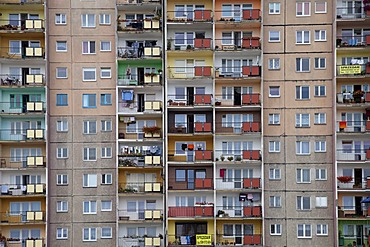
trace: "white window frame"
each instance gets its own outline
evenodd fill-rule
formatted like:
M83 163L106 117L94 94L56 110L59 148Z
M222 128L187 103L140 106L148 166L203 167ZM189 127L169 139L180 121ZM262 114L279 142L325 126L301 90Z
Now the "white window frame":
M92 28L96 27L96 15L94 14L81 14L81 27L84 28ZM90 16L92 15L94 16L93 21L93 23L89 23L89 16Z
M280 93L280 86L269 86L269 97L274 98L279 98L281 94ZM274 88L278 88L278 93L279 91L278 95L272 95L271 93L271 89L273 89Z
M56 41L56 52L66 52L68 51L67 42L68 41ZM60 46L60 45L64 44L63 45L65 44L65 49L61 47Z
M112 237L112 227L102 227L101 230L101 238L104 239L111 239ZM110 235L106 236L107 235L103 235L104 228L105 229L110 231Z
M323 168L316 168L315 171L315 180L320 181L320 180L323 181L327 180L327 169ZM323 177L323 173L325 173L324 175Z
M279 153L280 151L280 141L269 141L269 153Z
M108 79L112 78L111 73L111 67L101 67L100 70L100 78L104 79Z
M83 161L95 161L97 160L96 149L95 147L84 147L83 150ZM94 153L95 159L94 157L90 157L90 149L93 150L95 150L95 155ZM85 151L86 153L86 158L85 155Z
M112 147L102 147L101 150L101 158L104 159L112 158Z
M84 242L91 241L97 241L97 228L83 228L82 231L82 238ZM85 238L85 231L88 231L88 238ZM95 238L93 238L92 233L95 232Z
M108 212L112 211L112 201L110 200L102 200L101 203L101 211L104 212ZM108 202L110 206L109 208L105 208L105 206L103 209L103 202L108 204Z
M82 54L87 55L92 54L96 54L96 41L82 41ZM87 49L85 52L84 49L85 45L87 48Z
M310 142L308 141L297 141L296 144L296 154L299 155L310 155ZM303 152L303 144L307 144L308 142L308 152L306 153Z
M311 170L308 168L297 168L296 171L296 182L299 183L311 183ZM307 175L308 173L308 181L305 180L305 175Z
M101 174L101 184L104 185L111 185L112 183L113 177L111 173L103 173L105 174Z
M320 70L326 69L326 58L324 57L317 57L315 58L314 59L314 68L317 69L322 69ZM323 61L323 66L322 64Z
M327 39L326 30L315 30L315 40L316 42L320 42L327 41Z
M99 24L102 25L110 25L111 23L111 15L107 13L101 13L99 16Z
M56 228L56 238L57 240L64 239L68 239L68 229L66 228L58 228L60 227Z
M66 14L60 13L56 13L55 16L55 25L66 25L67 23L67 19Z
M301 73L305 73L310 72L310 58L305 57L303 58L296 58L296 72ZM304 68L303 69L304 61L308 60L308 69Z
M268 61L268 69L271 70L279 70L280 68L280 58L270 58Z
M272 208L280 208L282 207L281 202L281 196L279 195L275 196L270 196L269 199L269 207Z
M84 68L82 69L82 73L83 81L95 81L97 80L96 73L96 68L91 67L89 68ZM85 73L89 73L92 72L94 73L94 78L86 78L86 77Z
M319 196L321 197L316 197L315 202L316 208L327 208L328 206L328 198L325 196Z
M311 224L297 224L297 238L312 238L312 228ZM303 235L300 236L299 233L299 226L302 226ZM308 230L309 228L310 234L311 235L306 235L306 230Z
M56 128L57 132L68 132L68 120L57 120L56 123Z
M68 78L68 71L67 67L57 67L56 70L56 78L59 79L64 79ZM65 76L64 74L65 72Z
M296 199L296 209L300 211L312 210L311 209L311 197L309 196L297 196ZM308 207L304 205L307 200L308 198L308 205L309 203Z
M314 124L326 124L326 113L315 113L315 117ZM321 121L322 115L324 119L322 120Z
M271 125L280 125L280 113L272 113L270 114L269 115L269 120L268 124Z
M315 2L315 14L323 14L327 13L327 2L326 1L324 2ZM317 5L319 4L324 4L325 5L325 9L326 10L322 11L317 10Z
M272 30L270 31L269 32L269 39L268 41L272 43L275 42L280 42L280 31ZM272 38L272 34L277 34L278 36L276 39L274 36L272 40Z
M57 147L56 150L56 158L59 159L67 159L68 157L68 148L66 147Z
M112 121L110 120L101 120L101 131L104 132L111 132L112 130Z
M297 113L295 119L295 127L301 128L305 128L310 127L310 114L308 113ZM308 120L308 122L304 122L306 121L307 118ZM307 117L308 115L308 119Z
M111 41L100 41L100 51L103 52L110 52L111 50ZM106 43L109 44L109 49L102 49L104 48L104 44Z
M311 2L297 2L296 5L296 17L303 17L310 16L311 14ZM298 5L302 5L302 13L298 12L298 7L299 9ZM308 8L308 13L307 15L305 12L306 8ZM307 6L308 3L308 7Z
M86 135L90 135L97 134L97 122L94 120L83 120L83 134ZM94 129L91 125L92 125L95 124L95 132Z
M56 212L60 213L61 212L68 212L68 201L57 201L56 204L57 204L56 208Z
M324 85L315 85L314 90L314 96L317 97L322 97L326 96L326 86ZM323 92L324 91L322 95L322 90L321 91L322 87L324 89Z
M98 177L97 179L97 174L83 174L83 187L86 188L90 188L97 187L98 181L97 183Z
M281 169L279 168L270 168L269 171L269 180L281 180Z
M90 201L83 201L83 214L97 214L97 201L93 200L88 200Z
M270 235L280 235L278 236L282 235L282 225L280 224L271 224L270 227Z
M326 151L326 141L315 141L315 152L318 153L325 153Z
M272 15L276 15L280 14L280 9L281 5L280 2L272 2L270 3L269 4L269 14Z
M296 86L296 100L309 100L310 98L310 86L302 85L303 86ZM306 97L303 97L303 90L304 88L308 88L308 95L307 99ZM299 88L299 94L297 98L297 95L297 87Z
M316 235L319 236L328 236L328 225L326 224L317 224L316 229Z
M59 185L68 185L68 174L57 174L56 177L57 175L57 179L56 184ZM63 181L66 180L66 182Z
M296 44L301 45L307 45L311 43L310 40L310 31L306 30L298 30L300 31L296 31ZM305 39L308 32L308 40ZM301 34L301 39L299 39L299 34Z

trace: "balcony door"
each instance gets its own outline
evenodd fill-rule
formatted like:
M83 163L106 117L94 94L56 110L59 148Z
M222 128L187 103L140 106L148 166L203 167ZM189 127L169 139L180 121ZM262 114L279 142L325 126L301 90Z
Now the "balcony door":
M362 186L363 179L362 170L362 169L355 168L354 171L354 182L355 186Z

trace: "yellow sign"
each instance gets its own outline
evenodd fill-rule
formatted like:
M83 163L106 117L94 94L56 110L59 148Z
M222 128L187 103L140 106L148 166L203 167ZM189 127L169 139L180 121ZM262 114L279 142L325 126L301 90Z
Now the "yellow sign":
M361 65L347 65L345 66L340 66L339 73L339 74L343 75L344 74L360 74L361 72Z
M212 245L212 242L211 235L207 234L197 234L196 237L196 243L197 247L199 245Z

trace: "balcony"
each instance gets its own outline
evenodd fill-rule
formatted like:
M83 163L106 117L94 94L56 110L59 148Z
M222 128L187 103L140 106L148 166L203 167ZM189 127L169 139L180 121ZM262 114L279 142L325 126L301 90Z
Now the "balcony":
M179 236L181 235L168 235L168 247L176 247L187 246L191 247L198 246L214 246L214 234L202 233L201 233L194 235L194 233L190 234L190 233L185 235Z
M177 39L169 39L167 43L167 50L182 51L191 51L196 50L194 51L201 50L212 50L213 47L212 42L212 38L203 38L185 39L181 39L175 38ZM173 46L172 44L173 40L174 42Z
M194 123L175 123L175 125L169 125L169 128L168 133L177 134L212 134L212 123L210 122L198 122Z
M219 190L238 190L245 189L249 190L254 189L261 189L261 178L239 178L241 179L235 178L216 178L216 189Z
M155 101L143 101L139 102L130 100L123 100L118 103L118 109L119 113L125 114L144 113L158 113L160 114L162 110L162 101L157 100Z
M337 103L340 104L357 104L370 103L370 92L366 92L366 93L362 91L357 91L359 92L358 94L355 90L355 94L350 92L342 93L338 93L337 96ZM357 97L356 95L357 93Z
M172 94L168 95L168 106L171 107L175 107L194 106L210 106L212 105L212 101L213 95L211 94L195 94L193 97L189 95L170 95Z
M144 47L140 48L128 47L117 47L117 54L118 58L131 59L138 59L138 58L142 59L157 58L161 58L162 49L159 45L154 47Z
M215 154L216 160L216 161L225 162L245 161L259 161L262 159L261 152L260 150L217 150Z
M362 148L356 149L352 149L348 148L350 149L337 149L337 157L338 161L363 161L370 160L370 150L366 149L360 149Z
M141 155L133 156L129 156L119 155L118 160L118 166L121 167L140 167L144 168L146 167L150 168L157 167L161 167L162 165L162 159L160 155L145 155L139 154Z
M122 209L124 210L119 209L118 212L119 221L145 221L145 223L149 223L153 221L162 221L163 219L163 210L161 209L150 209L136 210L132 210Z
M216 78L227 78L236 79L240 78L241 79L247 77L260 77L261 75L261 67L256 65L250 65L252 66L232 67L220 67L220 70L216 74Z
M0 224L41 224L45 223L45 212L41 211L24 211L20 212L6 212L0 213Z
M24 104L20 102L0 102L0 115L9 114L15 114L17 115L21 114L44 113L46 109L46 104L43 102L25 102L25 104Z
M16 130L6 130L2 129L1 131L0 129L0 141L44 141L45 139L45 130L43 129L38 129Z
M201 10L185 11L187 10L179 11L167 11L167 22L172 23L179 23L206 22L210 22L213 20L212 11L213 10L209 10L205 9L206 10Z
M172 217L176 218L176 217L180 218L184 218L184 217L188 218L203 217L213 217L214 215L214 209L213 205L196 205L198 206L180 207L168 207L169 211L168 212L168 217Z
M260 9L246 9L242 10L235 10L223 11L221 10L215 11L215 20L218 22L230 23L233 24L243 22L257 21L261 21L261 13Z
M157 138L157 139L162 137L162 132L161 127L155 126L145 126L141 128L119 128L120 133L118 135L119 139L136 140L140 140ZM122 132L125 131L125 133Z
M0 32L3 32L12 31L10 32L19 31L25 32L30 31L36 31L40 32L43 31L44 27L44 20L38 19L13 20L7 19L1 19L0 21L2 25L0 25Z
M370 35L366 35L362 36L361 35L357 36L357 35L355 36L337 36L336 43L337 47L342 48L360 47L364 47L370 45Z
M364 177L362 178L352 178L352 180L348 182L347 181L343 182L343 181L341 182L338 178L338 190L366 190L370 189L370 177ZM339 178L341 178L340 176Z
M3 168L34 168L32 169L38 168L42 168L46 167L46 157L44 156L29 156L25 157L23 156L19 156L7 157L1 156L0 159L0 167Z
M336 127L336 131L340 133L363 133L369 131L370 131L370 121L337 121Z
M46 185L44 184L29 184L25 185L9 184L0 184L1 194L0 196L9 196L36 195L45 195L46 193L46 189L45 191Z
M44 59L44 48L38 47L21 47L23 48L17 47L0 47L0 58L11 59Z
M260 122L226 122L222 123L216 123L216 134L245 134L260 133L261 131L261 126Z
M231 107L252 106L260 106L261 102L259 93L254 93L250 94L242 94L234 95L230 94L216 95L215 104L216 107Z
M259 206L227 206L229 207L222 206L218 206L216 207L217 213L216 217L219 218L225 218L225 220L228 220L228 218L257 218L262 217L262 208L259 204Z
M118 247L132 247L151 246L164 246L163 243L163 235L161 234L158 235L162 237L154 237L145 235L145 238L144 236L140 236L118 237ZM137 0L132 0L135 1Z
M26 4L43 4L44 2L44 0L0 0L0 4L23 4L21 5Z
M168 67L168 77L171 79L187 79L206 78L212 78L213 75L212 70L212 66L196 66L192 67Z
M235 39L225 39L227 38L219 39L215 39L216 43L215 50L218 51L228 51L226 52L233 51L239 51L244 50L257 49L257 50L261 49L260 38L258 37L245 37L247 38Z
M27 86L25 87L32 86L44 86L45 84L44 76L43 74L39 74L15 75L4 74L0 74L1 87L2 86Z
M172 178L169 179L168 188L170 190L206 190L213 189L213 179L211 178L200 178L190 179L183 181L178 181L175 179L170 179Z
M130 86L128 87L135 86L161 86L162 82L162 76L161 74L151 73L147 73L145 74L140 76L135 74L127 75L126 74L122 75L118 75L118 86Z
M337 19L338 21L343 20L350 20L363 19L367 17L370 17L370 14L368 13L364 10L364 6L358 7L357 6L352 8L350 7L337 7Z
M368 76L370 73L370 63L366 63L368 64L362 64L344 65L337 65L337 76L340 77L351 77Z
M236 245L245 246L262 246L262 235L260 234L246 235L242 235L238 236L226 234L221 234L217 237L222 240L218 240L217 245L218 246L232 246Z
M117 5L137 5L137 4L141 6L143 4L161 4L162 1L160 0L117 0Z
M163 192L162 183L160 182L140 182L134 183L128 182L130 183L119 183L118 188L118 193L122 194L141 193L156 193L160 194Z
M146 32L161 31L162 27L162 23L161 20L157 19L136 20L124 20L118 19L117 22L117 31L120 32Z
M342 218L340 219L346 218L346 220L367 219L370 215L370 207L363 208L362 205L359 205L355 206L338 206L338 218Z

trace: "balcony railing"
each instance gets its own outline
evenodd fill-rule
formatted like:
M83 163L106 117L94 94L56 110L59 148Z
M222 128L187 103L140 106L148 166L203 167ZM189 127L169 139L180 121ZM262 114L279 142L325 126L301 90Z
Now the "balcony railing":
M216 133L219 134L241 134L252 133L261 132L261 126L260 122L225 122L223 123L216 123Z
M370 131L370 121L365 121L359 120L361 121L337 121L336 127L336 131L342 133L342 132L347 133L359 133L363 132Z
M233 107L253 105L260 105L261 101L259 93L252 93L250 94L243 94L239 95L227 94L216 95L215 104L216 106L227 107Z
M179 151L173 150L169 150L168 159L169 161L180 162L208 162L213 161L213 151L211 150L189 150L188 149L187 154L179 155L174 153L186 153L182 150L177 150Z
M366 63L368 64L361 64L343 65L337 65L337 75L340 76L363 76L369 74L370 74L370 63Z
M163 243L163 236L162 234L158 234L162 236L161 237L153 236L149 236L145 235L145 237L143 236L130 236L118 237L118 247L123 247L150 246L164 246Z
M126 75L118 75L118 85L121 86L144 86L148 85L153 86L157 86L161 85L162 81L162 76L161 74L153 73L146 73L140 76L139 76L135 74Z
M45 83L43 74L37 74L19 75L0 74L1 86L41 86Z
M45 184L29 184L25 185L9 184L0 184L1 194L2 195L10 195L17 196L26 195L45 194Z
M127 59L134 58L132 59L141 58L160 58L161 56L162 48L158 46L154 46L156 47L141 47L136 48L132 47L117 47L117 56L120 58L129 58Z
M183 134L206 133L212 133L212 123L210 122L205 122L187 123L183 123L177 122L177 123L170 125L169 126L169 133L179 134Z
M198 178L190 179L183 181L179 181L175 179L171 179L170 177L169 181L169 185L168 183L169 190L200 190L205 189L205 190L209 189L213 189L213 179L211 178Z
M191 218L198 217L213 217L214 215L214 207L211 205L198 205L198 206L178 207L174 207L170 206L169 209L168 213L168 217L187 217Z
M201 10L185 11L187 10L179 11L167 11L167 21L170 22L180 22L178 23L187 22L211 22L213 18L212 10L210 10L204 9L206 10Z
M120 128L119 139L131 139L142 140L146 138L161 138L162 136L162 132L161 127L156 126L152 126L148 127L146 126L142 128ZM123 135L125 136L120 136L121 133L125 134Z
M161 209L145 209L139 210L135 209L133 210L123 209L119 209L118 212L118 216L120 221L142 220L149 221L154 221L163 220L163 210Z
M364 207L361 205L344 205L346 206L340 205L342 206L338 206L338 218L350 218L354 219L357 218L361 218L370 216L370 207Z
M0 102L0 110L1 110L0 114L11 114L30 113L36 113L45 112L46 103L42 102L24 102L26 103L18 102Z
M7 240L5 246L8 247L43 247L45 243L45 240L43 239L31 237L31 238L18 239L12 238L7 238Z
M16 212L12 211L14 212L4 212L0 213L1 224L2 223L21 223L19 224L30 223L39 224L44 222L45 220L45 212L41 211L28 211Z
M370 35L366 35L360 36L362 35L357 35L355 36L337 36L336 43L337 47L350 47L363 46L370 45Z
M204 106L202 105L208 106L212 105L212 101L213 95L211 94L196 94L192 97L185 95L175 95L169 94L168 97L168 106L173 107L177 107L177 106L181 107L188 106Z
M194 49L202 49L211 50L213 47L211 38L196 38L192 39L169 39L168 42L167 49L170 50L181 50L181 51L185 50L190 51ZM174 42L173 44L172 46L172 42Z
M0 58L19 59L39 58L44 58L44 48L40 47L0 47Z
M218 73L216 73L216 78L234 78L253 77L259 77L261 74L261 67L257 65L249 65L251 66L233 67L220 67Z
M261 217L262 215L262 208L259 204L259 206L216 206L217 213L216 216L218 218L242 218Z
M262 156L261 155L261 151L259 150L217 150L215 153L216 161L221 161L221 162L225 161L228 162L241 161L254 160L256 161L261 160Z
M118 19L117 27L117 31L157 31L161 30L162 26L162 24L161 20L156 19L136 20L124 20Z
M237 190L244 189L260 189L261 187L261 178L238 178L240 179L234 178L216 178L216 189L221 190L230 190L239 189Z
M227 51L231 51L245 49L261 49L260 38L258 37L245 37L247 38L233 39L229 38L216 39L216 45L215 49L218 50Z
M370 150L368 149L362 149L358 148L360 149L337 149L337 159L340 161L361 161L370 160Z
M354 97L353 93L349 92L347 93L338 93L337 96L337 103L340 104L352 104L365 103L369 103L370 101L370 92L366 92L363 96L356 96Z
M261 19L261 13L260 9L245 9L241 10L231 10L223 11L221 10L215 11L215 20L219 22L223 22L236 23L246 21L260 21Z
M43 29L44 27L44 20L40 19L28 19L22 20L20 19L16 20L4 19L0 19L0 31L3 30L13 30L11 31L18 30L28 30Z
M337 7L337 19L361 19L367 17L369 17L369 14L364 11L364 6L357 7L357 6L355 7Z
M193 67L168 67L168 75L170 79L184 79L203 78L209 78L213 77L212 66L195 66Z
M228 246L232 246L236 245L245 246L261 246L262 242L262 235L260 234L256 234L232 235L224 233L225 234L219 234L217 237L217 246L223 246L221 247Z
M45 140L45 136L44 129L36 129L16 130L7 130L3 129L1 130L0 131L0 141L30 141L41 140Z
M161 4L162 1L160 0L117 0L117 5L128 4L128 5L133 4L131 5L142 4Z
M162 159L161 155L149 155L141 156L141 155L137 157L128 157L130 156L122 157L118 157L118 166L121 167L152 167L161 166L162 164Z
M215 243L214 234L202 233L200 233L196 235L194 235L194 233L189 234L175 235L168 234L168 247L173 247L190 246L194 247L195 246L215 246L214 243Z
M160 101L146 101L138 102L129 100L125 100L121 101L118 104L118 109L120 113L132 113L149 112L153 113L154 112L161 112L162 110L162 102Z
M160 182L139 182L135 183L129 182L131 183L121 183L118 185L119 189L118 190L119 193L161 193L163 190L162 183Z
M344 183L339 181L338 182L338 189L348 189L353 190L370 189L370 177L364 177L359 181L358 181L354 178L353 177L352 181Z
M42 0L0 0L0 4L42 4L46 1Z
M46 158L47 157L39 155L41 156L17 156L7 157L1 156L0 159L0 167L3 168L36 168L41 167L41 168L46 166Z

